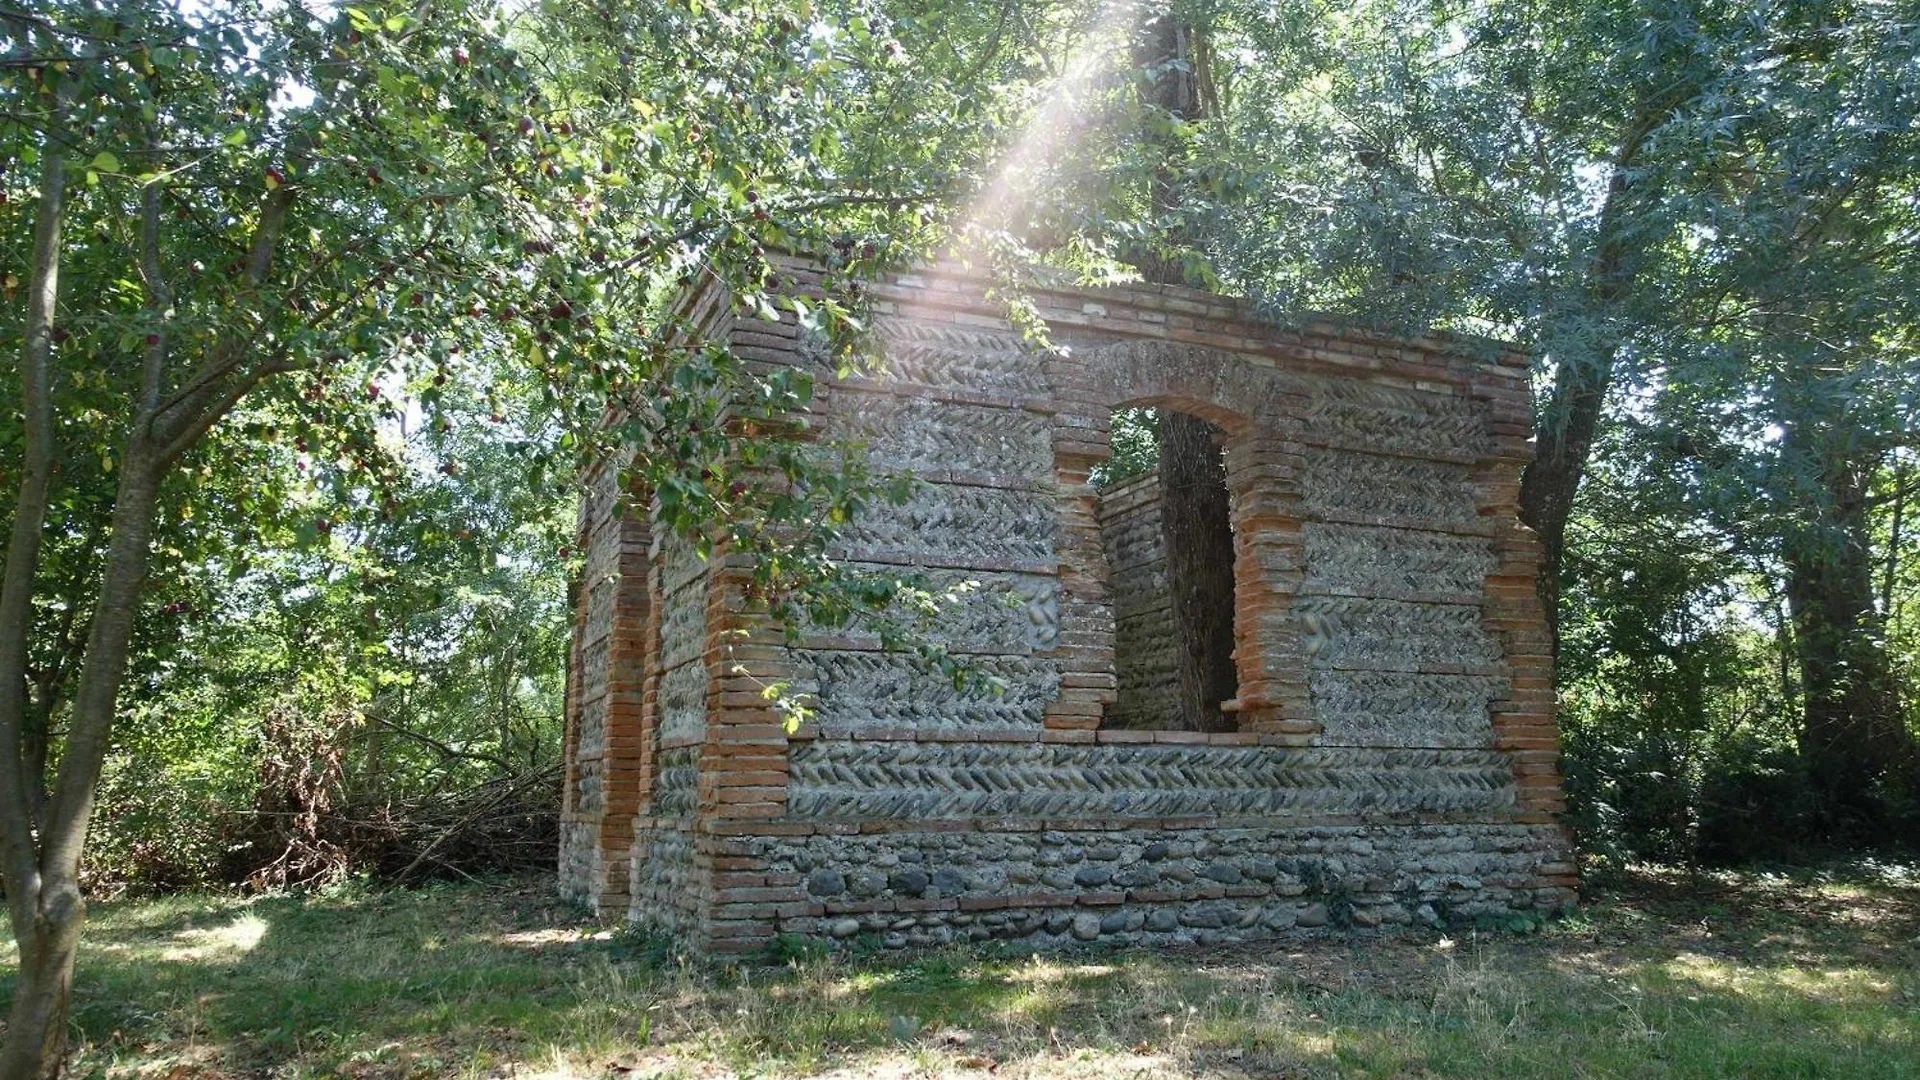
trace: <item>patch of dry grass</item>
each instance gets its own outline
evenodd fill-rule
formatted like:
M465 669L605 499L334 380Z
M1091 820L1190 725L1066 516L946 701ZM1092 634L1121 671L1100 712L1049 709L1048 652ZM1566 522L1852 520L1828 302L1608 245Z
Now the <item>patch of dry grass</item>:
M1132 1077L1920 1076L1920 882L1890 871L1821 878L1639 871L1608 883L1578 916L1534 935L1336 939L1224 950L1059 957L929 954L902 962L807 960L781 966L716 972L675 962L652 940L586 925L552 899L550 882L528 881L324 897L186 898L104 906L98 913L77 990L75 1075L122 1078L493 1077L999 1077L1122 1080Z

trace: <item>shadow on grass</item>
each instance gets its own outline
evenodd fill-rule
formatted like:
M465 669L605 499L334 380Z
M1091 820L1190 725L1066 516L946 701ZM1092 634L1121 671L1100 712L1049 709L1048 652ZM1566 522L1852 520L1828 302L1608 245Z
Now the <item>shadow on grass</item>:
M360 896L175 897L156 901L96 905L77 973L71 1018L86 1063L106 1066L137 1056L140 1048L188 1043L213 1047L235 1064L248 1065L359 1051L384 1042L483 1034L488 1025L532 1025L546 1017L559 1024L580 996L576 966L606 944L574 935L565 955L508 944L500 936L523 924L568 925L576 918L525 883L506 883L490 888L436 888ZM11 1003L12 978L0 987L0 1008Z
M826 960L726 971L683 966L649 940L595 928L556 900L544 879L335 896L183 897L97 908L75 991L76 1076L487 1076L534 1068L559 1075L725 1074L808 1075L826 1069L1044 1076L1566 1076L1571 1061L1593 1076L1920 1076L1920 947L1912 933L1920 890L1795 882L1686 881L1646 872L1621 882L1577 919L1530 938L1321 940L1240 949L1045 958L934 953L899 962Z
M1912 958L1920 936L1920 877L1911 869L1867 864L1816 870L1800 867L1788 872L1687 871L1667 868L1638 867L1596 880L1600 898L1594 908L1603 929L1620 945L1651 953L1682 947L1715 954L1761 961L1788 959L1801 964L1889 964Z

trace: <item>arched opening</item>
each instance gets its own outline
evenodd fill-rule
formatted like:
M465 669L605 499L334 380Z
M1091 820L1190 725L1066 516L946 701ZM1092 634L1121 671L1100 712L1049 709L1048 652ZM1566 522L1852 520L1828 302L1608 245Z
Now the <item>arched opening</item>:
M1234 567L1233 516L1218 428L1197 416L1166 408L1123 408L1113 412L1110 429L1114 454L1092 478L1101 495L1100 521L1115 619L1116 700L1108 707L1102 726L1113 729L1223 732L1236 727L1228 707L1237 694L1238 680L1234 657Z

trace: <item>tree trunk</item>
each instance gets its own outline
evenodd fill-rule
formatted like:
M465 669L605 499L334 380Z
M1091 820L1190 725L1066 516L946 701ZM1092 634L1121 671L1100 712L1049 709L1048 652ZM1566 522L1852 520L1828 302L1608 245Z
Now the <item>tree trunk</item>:
M1799 748L1829 828L1863 838L1872 835L1880 810L1881 784L1909 779L1915 763L1915 744L1902 716L1897 683L1885 645L1883 620L1875 605L1867 491L1868 465L1836 457L1825 463L1820 476L1822 501L1814 527L1790 537L1781 552L1787 567L1787 595L1797 640L1803 703Z
M1230 505L1216 429L1200 418L1164 409L1159 412L1159 479L1162 507L1162 529L1171 598L1181 704L1178 726L1189 731L1232 731L1235 723L1219 706L1238 695L1234 660L1234 581ZM1202 118L1200 32L1169 10L1149 17L1136 40L1135 62L1143 70L1142 105L1174 122ZM1149 200L1155 228L1169 249L1183 241L1178 216L1184 201L1181 172L1182 148L1177 140L1151 127L1145 136L1159 151L1151 174ZM1145 244L1132 258L1146 281L1181 285L1185 275L1179 261Z
M1559 602L1567 523L1594 444L1612 379L1619 342L1610 325L1632 281L1627 204L1634 193L1630 176L1648 127L1643 119L1620 147L1600 214L1596 252L1585 281L1588 315L1604 326L1597 340L1583 353L1558 357L1549 400L1536 433L1533 455L1522 473L1519 516L1534 531L1543 551L1536 587L1549 625L1551 649L1557 656L1559 641Z
M1567 523L1597 435L1621 342L1615 323L1635 280L1641 241L1632 223L1635 205L1646 194L1635 184L1643 147L1672 104L1641 96L1615 155L1597 224L1595 250L1583 283L1586 317L1599 325L1594 341L1585 349L1557 356L1553 386L1536 434L1533 456L1523 470L1519 517L1534 531L1543 551L1536 588L1549 625L1551 649L1557 656L1559 643L1559 601Z
M1203 107L1199 91L1196 30L1168 11L1149 17L1136 40L1135 61L1143 73L1140 95L1142 105L1174 122L1201 118ZM1149 204L1153 227L1169 249L1183 240L1177 217L1185 198L1181 186L1182 149L1178 141L1158 131L1158 116L1149 120L1154 126L1143 136L1157 151L1150 179ZM1147 242L1131 258L1147 281L1170 284L1184 283L1184 272L1178 260L1171 259Z
M54 452L51 380L54 323L57 309L66 162L51 139L43 161L33 237L21 360L23 435L22 469L0 587L0 854L0 875L7 880L11 912L16 927L27 914L16 894L33 875L33 837L39 776L28 776L22 768L26 703L26 670L35 581L48 502ZM72 88L64 79L56 88L49 122L57 129L63 120Z
M84 905L76 882L69 877L32 883L14 903L27 900L31 913L27 925L14 927L20 960L4 1049L0 1051L0 1077L23 1080L52 1080L59 1075L67 1048L67 1021L75 958L84 920Z
M81 849L96 793L98 777L108 747L140 599L147 578L158 493L158 474L165 467L136 426L117 491L106 563L91 620L86 651L71 708L71 716L41 843L43 868L49 877L69 867L77 874Z
M57 1075L65 1054L67 1003L83 905L72 881L43 881L34 842L40 776L25 772L26 666L35 580L48 502L53 459L51 368L64 210L65 160L50 139L42 168L31 255L21 369L24 434L23 466L0 592L0 838L4 839L0 873L4 873L10 921L19 949L19 966L5 1048L0 1049L0 1077L39 1080ZM71 84L64 80L55 88L51 120L56 130L64 119Z
M1552 650L1557 656L1559 640L1559 602L1568 521L1598 430L1603 408L1612 378L1612 353L1587 363L1565 358L1558 363L1544 422L1536 433L1533 454L1522 474L1519 518L1534 531L1542 551L1537 589L1550 629Z
M1177 412L1160 412L1160 484L1163 533L1176 646L1178 684L1181 692L1180 728L1199 731L1233 731L1234 723L1220 706L1237 695L1237 676L1234 660L1234 560L1229 497L1215 429L1203 420Z
M56 782L30 872L9 876L9 901L22 962L4 1047L0 1052L0 1077L37 1080L57 1076L65 1050L67 1015L76 952L86 912L78 884L81 854L125 670L134 621L148 569L161 466L145 439L143 418L136 421L117 490L111 539Z
M1880 598L1880 611L1887 626L1897 625L1898 616L1895 592L1902 549L1907 477L1907 462L1904 456L1896 457L1892 479L1894 494Z

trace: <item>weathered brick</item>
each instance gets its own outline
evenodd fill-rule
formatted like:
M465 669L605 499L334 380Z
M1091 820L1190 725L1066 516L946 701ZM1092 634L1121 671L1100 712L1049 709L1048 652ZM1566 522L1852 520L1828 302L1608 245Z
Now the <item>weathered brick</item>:
M1577 884L1564 831L1550 640L1534 583L1542 548L1516 520L1531 398L1524 354L1440 335L1404 341L1322 320L1287 329L1262 323L1240 302L1166 286L1096 289L1035 284L1030 297L1061 351L1026 343L971 271L934 264L874 284L877 343L890 365L827 381L805 412L810 437L858 437L878 467L917 473L925 482L905 506L875 502L840 537L837 558L975 589L932 621L928 633L1007 687L1000 696L953 685L853 626L807 632L796 647L748 603L749 555L718 543L710 560L618 504L616 461L589 468L578 533L585 561L568 670L561 887L607 914L637 912L712 953L753 952L782 931L841 939L872 930L922 944L980 925L1042 945L1093 938L1155 941L1196 929L1238 937L1315 921L1304 867L1335 864L1360 909L1393 910L1392 883L1428 879L1460 903L1554 906ZM1181 701L1157 475L1096 489L1091 478L1111 456L1115 408L1143 404L1192 412L1218 427L1232 508L1236 697L1223 708L1230 732L1173 730ZM722 335L755 372L814 362L797 318L737 311L718 279L699 274L681 299L691 341ZM808 698L813 718L795 733L762 690L780 681ZM819 269L776 255L789 288L818 291Z

